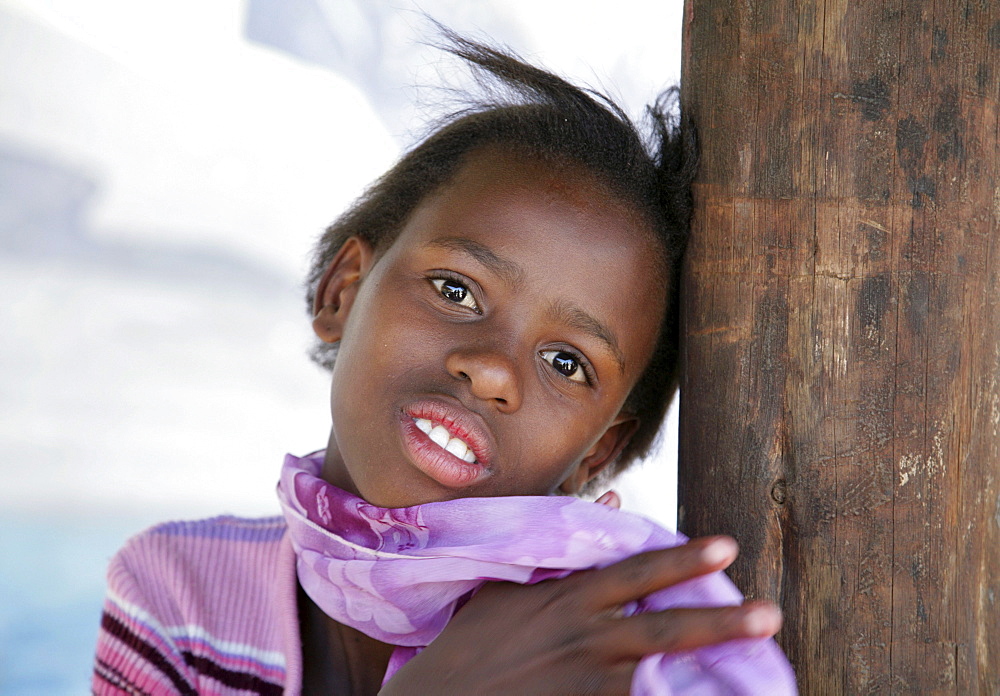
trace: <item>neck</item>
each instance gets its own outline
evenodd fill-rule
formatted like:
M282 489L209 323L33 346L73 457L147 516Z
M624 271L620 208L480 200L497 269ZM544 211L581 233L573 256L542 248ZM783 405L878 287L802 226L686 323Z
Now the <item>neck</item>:
M303 649L303 677L302 692L303 696L318 694L338 696L373 696L378 693L394 646L380 642L353 628L339 623L325 614L300 587L298 591L298 601L301 637Z
M356 496L361 497L348 471L338 448L334 430L331 428L320 476L325 481Z

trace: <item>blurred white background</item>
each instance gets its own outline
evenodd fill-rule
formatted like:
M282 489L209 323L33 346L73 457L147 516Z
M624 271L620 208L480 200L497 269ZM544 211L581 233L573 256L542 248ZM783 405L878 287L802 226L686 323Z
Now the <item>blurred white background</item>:
M558 0L420 0L179 0L155 3L115 0L0 0L0 522L0 692L7 694L73 694L87 691L106 563L125 538L160 519L220 514L277 514L274 486L283 453L305 453L325 446L328 428L327 378L306 356L310 333L300 287L312 241L364 187L422 134L425 121L443 113L441 84L456 84L455 63L425 44L436 36L424 13L463 33L492 37L551 69L614 94L635 115L678 75L682 0L622 0L590 6ZM674 525L676 428L668 428L661 454L615 484L627 507Z

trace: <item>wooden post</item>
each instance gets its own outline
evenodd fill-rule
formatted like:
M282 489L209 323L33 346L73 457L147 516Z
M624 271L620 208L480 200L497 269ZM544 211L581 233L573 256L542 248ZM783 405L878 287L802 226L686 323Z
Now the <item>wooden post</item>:
M730 533L740 541L743 551L731 574L748 596L777 599L787 614L780 641L796 667L803 693L1000 693L1000 68L1000 3L993 0L686 0L681 102L698 127L702 153L693 230L685 274L680 429L680 527L690 535Z

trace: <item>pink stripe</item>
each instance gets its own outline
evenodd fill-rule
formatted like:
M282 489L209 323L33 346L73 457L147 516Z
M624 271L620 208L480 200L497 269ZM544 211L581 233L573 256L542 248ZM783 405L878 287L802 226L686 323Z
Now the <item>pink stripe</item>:
M109 598L104 609L110 614L115 615L139 637L153 645L161 654L167 657L177 652L175 646L164 639L161 633L138 617L119 605ZM185 665L174 665L183 671Z
M202 655L226 667L243 668L251 673L255 672L271 681L283 682L285 674L284 667L262 662L248 656L242 656L223 652L213 644L201 638L182 636L175 638L175 645L166 642L161 633L123 607L109 600L107 609L121 619L141 638L154 645L161 654L168 655L174 654L179 650L187 650L195 654Z
M218 665L228 668L238 668L242 671L253 673L265 678L269 681L284 682L285 667L262 662L249 656L223 652L213 644L202 638L184 636L175 638L179 648L214 661Z
M119 670L128 685L149 694L175 693L174 683L158 669L125 644L113 636L102 634L98 642L96 658ZM122 690L111 685L117 683L116 677L109 672L110 683L103 680L95 681L94 687L97 694L116 694ZM99 673L105 671L99 665L94 672Z

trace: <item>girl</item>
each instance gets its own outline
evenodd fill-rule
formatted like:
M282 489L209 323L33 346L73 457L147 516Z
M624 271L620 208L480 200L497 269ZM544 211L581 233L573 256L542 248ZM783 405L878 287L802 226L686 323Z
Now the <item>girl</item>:
M308 282L308 301L318 339L317 360L332 370L332 427L326 449L304 458L287 457L278 488L285 516L261 521L227 518L163 525L134 538L112 562L93 685L97 693L318 693L331 694L614 693L794 692L790 669L772 640L781 617L770 603L745 603L719 572L735 558L735 542L725 537L687 543L646 520L572 497L623 469L648 450L675 386L677 281L689 210L690 142L667 118L665 102L651 109L650 148L615 105L496 50L450 35L452 51L498 81L497 99L454 118L408 154L321 238Z

